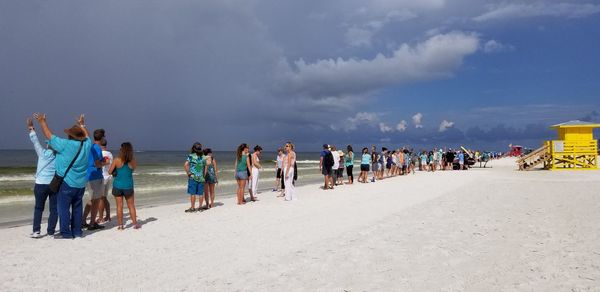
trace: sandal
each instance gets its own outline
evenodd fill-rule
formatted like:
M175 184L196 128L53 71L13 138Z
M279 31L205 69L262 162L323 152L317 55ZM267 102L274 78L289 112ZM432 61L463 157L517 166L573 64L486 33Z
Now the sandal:
M191 207L185 210L186 213L191 213L196 212L196 209Z

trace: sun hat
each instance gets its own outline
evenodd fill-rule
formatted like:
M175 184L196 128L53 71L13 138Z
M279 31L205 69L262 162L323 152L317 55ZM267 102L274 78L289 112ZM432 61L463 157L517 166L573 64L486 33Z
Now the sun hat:
M78 125L73 125L71 128L65 129L64 128L64 132L72 138L76 140L82 141L85 140L86 136L85 133L82 128Z
M344 156L345 155L343 151L341 150L339 150L337 151L340 156Z

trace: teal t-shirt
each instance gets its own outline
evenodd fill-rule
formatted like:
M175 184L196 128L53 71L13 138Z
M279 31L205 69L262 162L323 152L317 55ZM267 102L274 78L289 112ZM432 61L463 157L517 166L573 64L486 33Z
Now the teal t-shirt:
M58 175L63 176L67 168L77 153L81 143L81 141L62 138L52 135L49 144L57 153L55 163L56 171ZM69 186L73 188L84 188L88 180L87 179L88 162L92 141L87 137L83 142L83 147L72 167L64 178L64 182Z

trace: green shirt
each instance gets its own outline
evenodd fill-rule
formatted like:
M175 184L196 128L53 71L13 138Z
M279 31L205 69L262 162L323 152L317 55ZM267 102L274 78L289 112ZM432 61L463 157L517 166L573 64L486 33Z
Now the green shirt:
M247 155L242 155L239 161L238 162L236 170L238 172L243 171L247 171Z

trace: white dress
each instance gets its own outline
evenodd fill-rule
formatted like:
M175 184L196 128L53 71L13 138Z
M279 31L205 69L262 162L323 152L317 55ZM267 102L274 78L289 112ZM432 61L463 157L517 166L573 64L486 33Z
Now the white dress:
M258 183L259 175L259 169L254 166L254 162L252 165L252 179L250 182L250 188L252 192L253 196L257 194ZM259 162L261 162L260 161L257 155L256 157L256 161Z
M295 193L295 188L293 183L294 175L294 168L295 158L290 162L291 164L288 176L286 178L286 174L285 171L287 170L287 166L288 162L287 155L284 156L283 164L283 168L282 170L284 179L285 189L285 200L288 201L292 200L296 200L298 199Z

